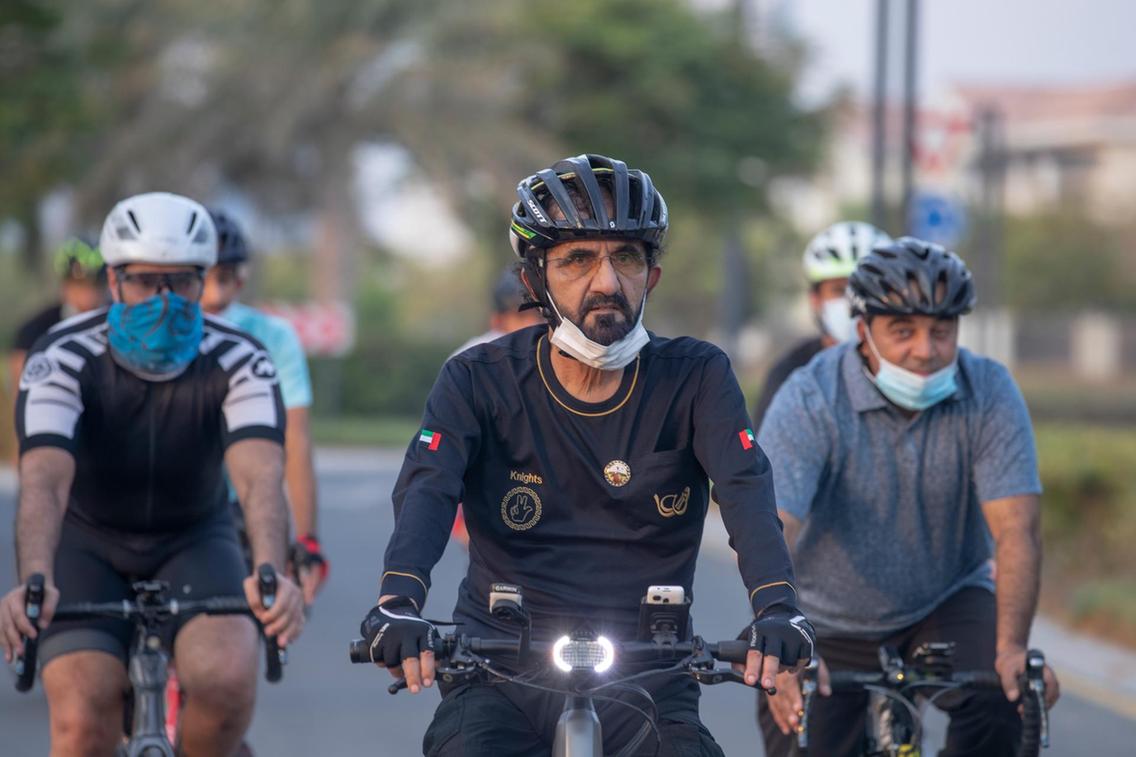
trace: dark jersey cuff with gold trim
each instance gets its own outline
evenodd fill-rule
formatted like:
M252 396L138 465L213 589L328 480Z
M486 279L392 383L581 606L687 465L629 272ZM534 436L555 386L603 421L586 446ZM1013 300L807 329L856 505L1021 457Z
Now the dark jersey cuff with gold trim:
M380 596L394 595L410 598L420 611L424 605L428 590L428 579L421 578L413 571L387 570L382 576L380 584Z

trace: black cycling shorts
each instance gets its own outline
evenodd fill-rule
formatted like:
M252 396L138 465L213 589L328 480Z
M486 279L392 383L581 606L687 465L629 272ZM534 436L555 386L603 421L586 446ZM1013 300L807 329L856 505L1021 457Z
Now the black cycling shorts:
M510 683L477 682L450 689L442 685L444 696L424 737L423 752L426 757L537 757L551 753L556 726L564 706L563 695L542 692ZM636 757L723 757L723 752L698 716L699 685L689 678L671 676L665 683L645 684L653 695L658 711L659 741L651 734L635 753ZM643 717L626 707L607 701L594 702L603 732L603 754L610 754L619 750L635 735L644 722ZM640 708L647 706L643 698L619 693L618 697ZM542 676L537 682L549 686L564 685L559 677Z
M244 596L242 581L248 575L230 513L222 511L214 517L180 533L163 537L128 534L100 529L73 518L65 519L55 559L54 581L60 592L60 603L120 601L133 598L132 583L141 580L162 580L169 584L171 597L181 599L202 599L211 597ZM134 630L133 622L106 618L52 622L42 634L38 653L43 664L58 656L82 650L104 651L126 662ZM194 614L172 618L161 634L169 650L177 633Z

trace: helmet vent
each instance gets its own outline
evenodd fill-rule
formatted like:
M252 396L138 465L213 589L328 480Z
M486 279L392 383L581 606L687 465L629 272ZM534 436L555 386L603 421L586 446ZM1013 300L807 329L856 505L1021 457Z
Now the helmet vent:
M187 236L191 236L196 222L198 217L196 212L192 212L190 216L189 222L185 232ZM195 239L195 241L200 241L202 240Z
M130 227L123 225L119 225L115 227L115 232L119 239L126 240L132 240L136 239L136 235Z
M134 227L137 232L141 234L141 229L136 217L132 210L127 210L127 215Z

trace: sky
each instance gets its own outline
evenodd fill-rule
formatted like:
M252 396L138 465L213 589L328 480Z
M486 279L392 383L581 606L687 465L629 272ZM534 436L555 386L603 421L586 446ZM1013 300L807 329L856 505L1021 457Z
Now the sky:
M921 52L919 85L924 96L932 96L954 84L1069 84L1136 80L1136 3L1131 0L921 0ZM757 0L785 15L812 47L812 56L802 91L807 96L821 96L841 82L851 85L860 95L871 92L876 0ZM905 5L905 0L891 0L892 5Z

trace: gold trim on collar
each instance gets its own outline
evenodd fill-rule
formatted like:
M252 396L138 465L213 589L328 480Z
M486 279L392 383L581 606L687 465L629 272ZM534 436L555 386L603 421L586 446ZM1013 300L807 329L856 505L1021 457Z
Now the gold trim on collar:
M634 373L631 384L625 397L614 407L608 410L599 412L586 412L574 409L561 400L550 385L544 372L541 357L541 346L546 338L543 334L538 341L536 352L536 356L538 371L543 382L549 393L560 406L574 414L585 417L601 417L618 411L628 402L634 391L637 384L640 364L640 355L636 356Z

